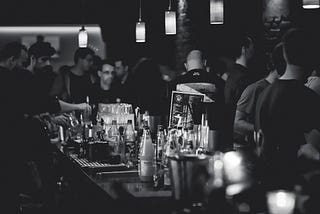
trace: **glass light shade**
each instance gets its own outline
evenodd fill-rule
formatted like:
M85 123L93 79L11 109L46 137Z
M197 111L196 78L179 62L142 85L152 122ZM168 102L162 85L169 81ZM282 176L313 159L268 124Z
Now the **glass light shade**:
M174 11L165 11L165 34L168 35L172 35L176 34L176 12Z
M320 8L320 0L303 0L303 8L306 9L315 9Z
M294 212L296 197L294 193L292 192L287 191L283 190L277 190L275 191L267 192L267 204L269 211L270 214L291 214Z
M141 43L146 41L146 34L145 23L140 21L136 23L136 42Z
M88 36L87 32L83 26L79 31L78 38L78 45L80 48L84 48L87 47L88 43Z
M223 0L210 0L210 24L223 24L224 22L224 4Z

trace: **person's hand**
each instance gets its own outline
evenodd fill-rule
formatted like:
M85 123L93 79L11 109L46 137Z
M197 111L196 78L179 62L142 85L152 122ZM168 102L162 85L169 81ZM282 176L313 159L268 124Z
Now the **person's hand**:
M91 106L86 103L80 103L82 104L77 104L78 110L83 111L84 115L85 114L91 115L91 110L92 112Z
M64 127L70 126L70 122L68 116L64 114L62 115L55 116L51 118L51 121L56 124Z
M317 160L319 161L320 159L320 154L318 150L317 152L317 149L311 144L307 143L307 144L302 145L299 150L298 152L298 156L302 156L308 158L308 159Z

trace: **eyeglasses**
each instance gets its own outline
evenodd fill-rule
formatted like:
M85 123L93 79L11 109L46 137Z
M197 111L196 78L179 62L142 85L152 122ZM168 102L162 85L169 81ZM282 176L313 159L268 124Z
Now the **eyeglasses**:
M51 59L51 57L45 56L44 57L40 57L39 60L43 62L50 61Z
M101 73L106 74L113 74L115 72L113 70L109 71L111 70L104 70L106 71L101 71Z

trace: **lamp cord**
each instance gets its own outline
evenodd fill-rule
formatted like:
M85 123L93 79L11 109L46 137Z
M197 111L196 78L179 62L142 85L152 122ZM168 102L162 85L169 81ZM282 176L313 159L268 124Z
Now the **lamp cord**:
M84 25L85 16L84 18L85 15L84 11L85 5L85 0L82 0L81 3L81 14L82 14L81 16L82 28Z
M171 8L171 0L169 0L169 5L168 9L170 12Z
M139 22L141 22L141 0L139 2Z

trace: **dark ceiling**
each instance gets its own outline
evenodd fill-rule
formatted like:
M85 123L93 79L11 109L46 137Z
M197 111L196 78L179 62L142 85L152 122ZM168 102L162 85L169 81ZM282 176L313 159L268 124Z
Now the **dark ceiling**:
M127 51L129 55L145 54L147 51L156 56L165 55L167 59L172 59L174 52L175 36L164 36L164 12L168 6L168 0L142 0L142 19L146 22L147 28L147 43L143 44L135 44L135 23L138 17L139 0L32 0L1 0L0 25L31 25L54 24L81 24L83 21L88 24L98 24L102 27L103 37L107 44L109 50L115 55L122 54ZM236 37L238 32L249 32L260 37L263 33L262 13L263 2L269 0L225 0L225 25L221 26L213 26L209 24L209 0L187 0L189 3L189 14L194 33L197 41L201 47L209 50L221 50L216 46L227 46L234 37ZM295 0L297 2L291 9L293 14L291 19L299 24L313 27L319 24L320 16L319 10L306 13L301 10L301 0ZM186 0L171 0L173 3L173 9L176 9L177 3ZM287 0L291 3L293 0ZM84 1L84 7L81 6Z

